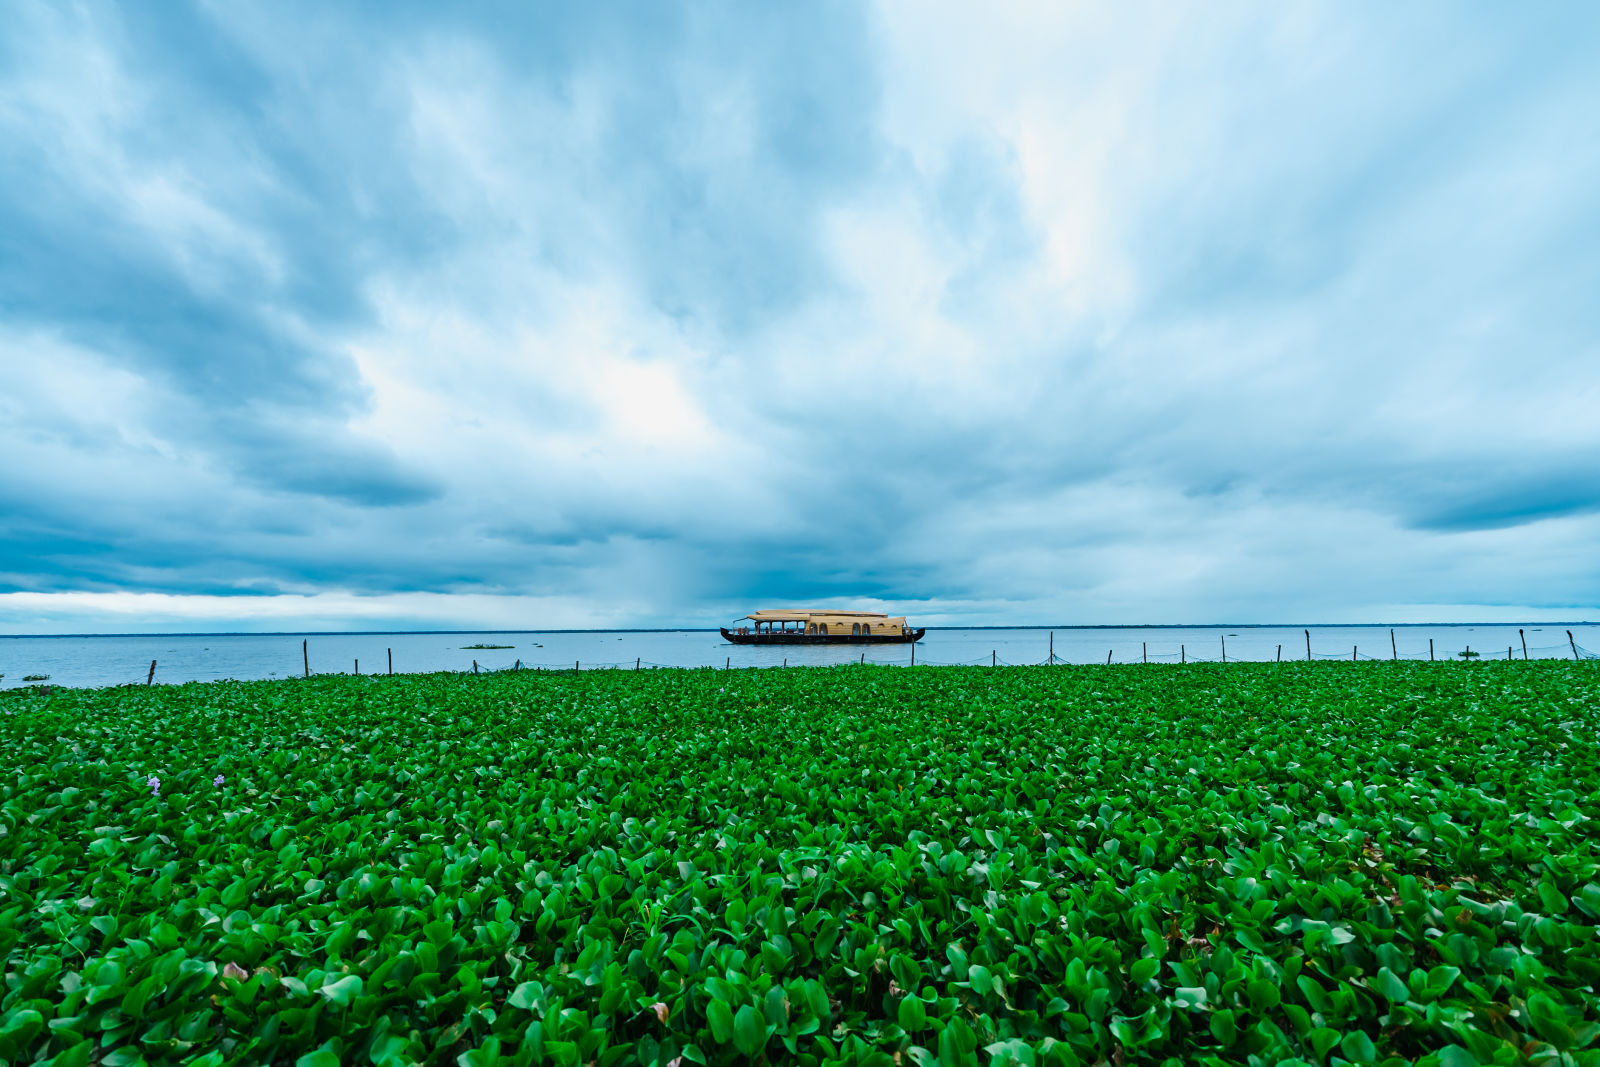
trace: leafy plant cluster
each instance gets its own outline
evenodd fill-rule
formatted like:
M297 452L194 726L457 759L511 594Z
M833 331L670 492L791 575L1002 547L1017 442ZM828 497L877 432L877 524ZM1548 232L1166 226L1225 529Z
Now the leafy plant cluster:
M1600 1064L1597 823L1600 807L1600 680L1590 664L1469 663L606 672L360 677L10 694L0 699L0 1060L15 1064L440 1064L1013 1063Z

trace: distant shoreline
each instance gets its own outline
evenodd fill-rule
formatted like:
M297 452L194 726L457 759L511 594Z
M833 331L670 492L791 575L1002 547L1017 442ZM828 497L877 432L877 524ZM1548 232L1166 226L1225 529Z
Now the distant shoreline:
M0 639L57 639L167 637L325 637L358 636L612 634L655 633L718 633L718 627L664 627L657 628L505 629L278 631L170 631L43 634L0 634ZM1470 621L1463 622L1273 623L1133 624L1071 624L927 626L928 631L1171 630L1198 630L1388 628L1396 629L1421 627L1460 628L1530 626L1527 621L1517 622ZM1597 621L1582 620L1538 621L1536 629L1600 625Z

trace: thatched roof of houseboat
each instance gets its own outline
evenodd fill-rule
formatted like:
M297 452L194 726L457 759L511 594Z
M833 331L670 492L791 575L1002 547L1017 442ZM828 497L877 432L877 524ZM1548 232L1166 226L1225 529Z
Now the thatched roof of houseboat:
M757 622L778 621L808 621L814 618L849 617L854 618L888 619L887 613L834 609L761 609L744 617Z

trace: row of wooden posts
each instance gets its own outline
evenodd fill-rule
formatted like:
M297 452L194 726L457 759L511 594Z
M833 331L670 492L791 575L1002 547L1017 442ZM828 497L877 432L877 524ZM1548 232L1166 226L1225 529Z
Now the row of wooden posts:
M1309 629L1304 630L1306 642L1306 658L1309 663L1313 658ZM1567 633L1574 660L1580 659L1572 632L1568 629ZM1518 628L1525 661L1528 657L1525 630ZM1390 629L1392 659L1398 660L1395 632ZM1222 662L1227 663L1226 635L1220 635ZM1053 630L1050 635L1049 663L1054 664ZM1434 639L1429 638L1429 661L1435 661ZM1148 663L1148 642L1142 642L1142 662ZM1180 643L1180 662L1186 663L1186 646ZM1282 644L1277 644L1276 661L1282 662ZM1358 645L1352 645L1352 661L1358 660ZM1514 659L1514 646L1508 646L1507 660ZM1113 650L1108 649L1107 664L1112 662ZM991 666L995 665L996 653L992 651ZM1470 653L1470 645L1465 652ZM914 662L914 649L913 645L913 666Z
M302 646L304 676L310 678L308 639L303 639ZM145 684L152 684L158 661L152 659ZM1305 630L1307 662L1313 658L1309 630ZM1574 659L1580 659L1571 630L1567 632ZM388 674L393 675L393 657L391 648L386 650ZM1524 659L1528 659L1525 631L1519 629ZM1398 660L1394 631L1390 629L1392 658ZM1227 663L1226 635L1221 635L1222 662ZM1051 630L1048 663L1054 665L1053 634ZM1148 642L1142 642L1142 662L1148 663ZM1186 645L1180 644L1180 662L1187 664ZM1429 660L1435 661L1434 640L1429 638ZM991 650L991 667L997 666L997 650ZM911 646L911 665L915 666L916 646L914 642ZM1514 659L1514 645L1507 649L1507 660ZM1352 661L1358 659L1358 646L1352 645ZM1282 661L1282 644L1277 645L1277 661ZM359 658L354 660L354 673L360 675ZM473 673L477 675L480 671L478 662L473 659ZM642 656L636 659L635 671L640 670L642 663ZM574 661L574 672L580 671L581 661ZM1112 662L1113 650L1108 650L1107 665ZM731 669L731 656L725 660L725 669ZM521 670L521 663L518 658L513 669ZM862 652L860 661L864 666L866 654ZM782 666L787 667L786 656Z

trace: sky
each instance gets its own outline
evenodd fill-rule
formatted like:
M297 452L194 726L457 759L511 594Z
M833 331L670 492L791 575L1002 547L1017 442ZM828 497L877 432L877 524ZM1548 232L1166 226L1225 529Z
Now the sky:
M1600 618L1600 77L1597 5L1067 3L570 4L14 3L0 32L0 633L717 625L761 606L879 607L932 625L1536 621Z

